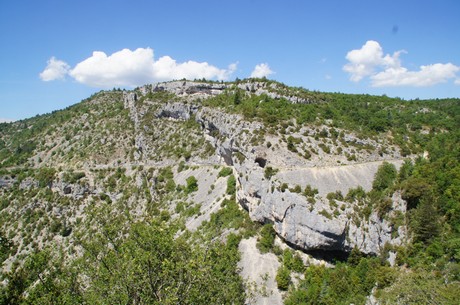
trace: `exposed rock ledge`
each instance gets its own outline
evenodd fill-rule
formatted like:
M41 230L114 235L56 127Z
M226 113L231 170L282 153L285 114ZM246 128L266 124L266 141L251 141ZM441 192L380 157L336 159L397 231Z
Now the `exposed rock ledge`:
M234 166L238 184L237 199L242 207L246 209L253 220L265 223L273 223L276 233L288 243L305 251L335 251L348 252L355 247L367 254L379 254L386 244L397 245L402 244L407 237L406 229L402 225L396 233L390 222L381 218L374 212L367 218L355 223L350 215L354 213L355 204L337 201L338 209L333 209L325 196L331 192L340 191L345 195L351 187L362 186L366 191L370 190L373 178L379 166L385 159L343 166L310 167L306 166L300 167L298 162L291 162L290 167L283 167L284 162L294 156L283 147L274 154L267 151L268 157L259 148L248 145L245 130L254 131L264 127L261 123L244 121L239 115L225 114L217 110L187 103L174 102L161 105L156 114L158 118L164 117L183 120L194 118L212 138L213 133L220 135L212 141L218 152L227 165ZM218 94L227 87L223 84L213 84L190 82L170 82L142 88L146 90L166 90L179 95L197 95L206 96ZM280 190L280 184L287 183L291 187L298 185L303 189L308 185L319 189L319 194L315 196L313 205L304 195L292 192L288 189ZM133 115L136 96L131 94L125 94L125 107L130 108L133 119L137 120L137 114ZM396 194L393 199L393 211L405 212L406 206L404 201ZM266 163L277 166L279 172L270 179L265 178L264 169ZM235 151L244 157L244 161L236 160ZM399 167L402 160L387 160Z
M150 85L144 86L140 88L141 93L145 95L149 92L155 92L164 91L169 92L181 97L189 97L193 99L200 98L206 98L218 95L225 91L227 89L233 89L237 88L246 92L260 96L261 95L266 95L274 99L285 99L293 103L307 104L317 102L300 96L283 94L283 90L276 83L268 84L264 82L255 82L247 81L236 84L220 83L213 83L194 81L176 81L157 83Z
M370 183L360 183L360 181L371 181L379 166L383 162L374 162L364 165L363 164L334 167L314 168L318 175L311 175L312 168L295 170L295 174L287 170L282 170L269 181L263 176L263 170L254 162L248 160L243 166L235 164L236 171L244 173L238 178L239 186L237 198L243 207L247 209L252 219L264 223L273 223L276 232L287 242L305 251L312 251L319 250L348 252L355 247L368 254L379 254L386 243L397 245L403 243L407 234L404 227L399 228L396 235L392 226L387 220L379 218L374 211L367 220L362 218L360 223L354 223L349 216L354 213L354 204L339 201L335 203L343 208L339 215L335 215L326 197L327 193L337 191L347 192L351 188L361 185L368 191L371 187ZM319 195L315 195L315 204L309 203L306 197L300 194L291 192L288 188L282 192L279 188L280 183L286 183L290 186L299 185L303 188L307 185L312 185L319 188ZM393 210L405 212L406 206L399 194L394 194L393 199ZM392 161L398 167L401 161ZM391 234L399 236L394 238ZM332 176L331 172L337 173Z

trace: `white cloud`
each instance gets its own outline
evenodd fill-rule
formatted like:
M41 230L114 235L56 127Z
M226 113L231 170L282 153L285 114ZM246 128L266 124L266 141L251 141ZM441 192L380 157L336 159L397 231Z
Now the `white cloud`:
M460 78L457 78L454 83L456 84L454 85L460 85Z
M388 54L384 55L382 48L378 42L370 40L365 43L360 49L349 51L346 56L348 63L344 65L343 70L349 73L351 81L358 82L367 76L371 81L371 86L376 87L403 86L425 87L448 81L448 80L456 77L456 73L460 71L460 67L456 66L451 63L443 64L439 63L423 66L417 71L410 71L401 65L400 55L407 52L403 50L398 51L391 55Z
M77 64L69 73L76 81L94 87L131 86L141 85L152 81L153 77L153 66L154 62L153 53L153 49L148 49L139 48L134 51L128 49L124 49L108 56L103 52L97 51L93 52L92 56Z
M50 81L60 79L64 79L68 72L70 68L70 66L66 63L64 61L58 60L54 57L52 57L47 61L47 65L43 72L42 71L39 75L40 79L44 81Z
M359 81L363 78L371 75L375 73L376 68L381 67L388 68L400 66L399 56L403 51L394 52L393 56L387 55L383 56L383 50L378 42L370 40L363 45L361 49L354 50L347 52L346 59L350 62L343 67L343 70L351 74L350 79L355 82Z
M404 86L425 87L448 81L448 80L456 77L456 73L460 70L460 68L450 63L444 64L437 63L432 65L425 66L421 66L419 71L408 71L405 67L390 68L371 76L372 86L377 87Z
M147 48L139 48L133 51L126 49L108 55L100 51L93 52L92 56L77 64L73 69L67 68L67 73L78 82L94 87L104 88L108 88L116 86L124 86L133 87L152 82L186 78L188 79L201 78L223 80L227 80L236 69L237 64L232 64L226 69L220 69L205 62L188 61L183 63L178 63L172 58L168 56L164 56L155 61L153 49Z
M256 65L250 76L252 78L261 78L266 77L274 73L270 68L268 64L266 63L263 63Z
M153 75L156 80L161 80L180 79L184 78L189 79L202 78L224 80L228 79L232 73L236 70L236 64L229 65L228 69L220 69L205 62L188 61L183 63L177 63L175 60L168 56L163 56L153 63Z
M7 123L15 121L11 119L0 118L0 123Z

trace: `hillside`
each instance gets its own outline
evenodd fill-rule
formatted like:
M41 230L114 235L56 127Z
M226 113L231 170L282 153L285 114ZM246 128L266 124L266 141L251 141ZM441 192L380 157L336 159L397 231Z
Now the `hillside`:
M148 85L129 91L102 91L66 109L16 122L0 124L0 257L2 263L0 304L242 304L249 302L256 304L418 304L427 303L458 304L460 284L460 99L408 101L380 96L314 92L263 79L249 79L230 83L186 80Z

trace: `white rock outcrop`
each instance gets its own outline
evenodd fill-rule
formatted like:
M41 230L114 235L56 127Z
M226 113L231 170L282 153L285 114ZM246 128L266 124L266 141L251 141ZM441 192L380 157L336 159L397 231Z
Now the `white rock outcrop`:
M405 226L395 229L389 221L381 218L374 212L364 218L361 214L358 222L354 221L355 204L336 200L333 205L326 197L330 192L339 192L346 196L349 189L360 186L368 192L371 188L374 175L383 161L390 161L398 168L402 162L397 152L387 156L372 152L367 152L361 162L348 162L338 153L332 154L319 151L312 159L307 160L288 150L280 136L271 135L269 140L277 144L269 150L266 145L252 144L255 136L266 127L260 122L244 120L240 115L224 113L218 109L205 107L199 103L198 98L207 98L235 88L225 83L212 83L181 81L176 81L146 86L140 89L142 95L151 92L166 91L185 98L185 102L174 101L158 103L155 117L176 120L186 120L193 119L200 124L205 134L216 149L222 164L233 166L237 177L237 199L253 220L265 223L273 223L275 231L286 242L305 251L337 251L348 252L355 247L367 254L379 254L386 244L398 245L404 242L406 235ZM284 98L294 103L309 103L294 96L283 96L281 88L261 82L237 83L238 88L248 93L260 95L266 94L275 98ZM142 114L137 111L135 105L138 98L134 93L124 93L125 107L129 109L137 130L142 130L140 123ZM314 147L318 147L319 143L312 130L305 129L297 134L298 138ZM351 134L345 134L344 141L381 148L382 144L368 139L359 139ZM308 185L318 189L318 194L312 199L290 189L296 187L302 190ZM405 213L405 204L397 195L393 200L393 211L399 210ZM144 137L141 132L136 138L136 144L140 153L148 149L144 143ZM272 177L265 177L265 166L274 167L278 172Z

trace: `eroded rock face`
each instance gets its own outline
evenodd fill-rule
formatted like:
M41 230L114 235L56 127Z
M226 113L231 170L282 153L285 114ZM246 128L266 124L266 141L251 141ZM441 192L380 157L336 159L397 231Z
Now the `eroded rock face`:
M380 218L375 212L370 215L368 220L362 219L357 225L350 216L354 209L354 204L340 201L334 203L344 209L339 215L333 213L329 202L323 197L317 194L314 204L310 203L304 195L293 192L288 189L280 190L280 181L276 178L285 176L286 170L279 173L273 178L268 180L264 177L262 168L255 162L251 165L249 161L242 166L236 165L236 170L244 173L238 178L239 190L236 195L240 203L249 213L252 219L264 223L273 223L275 230L282 239L298 248L308 251L322 250L327 251L339 251L348 252L355 247L364 253L371 254L378 254L382 250L386 243L398 245L404 242L404 238L407 234L405 227L399 227L396 235L389 221ZM373 172L363 174L359 166L347 166L341 169L347 171L347 176L355 178L347 182L348 187L358 187L360 181L368 176L373 176L378 167L376 163ZM393 197L393 210L405 212L405 203L397 193ZM343 189L343 185L336 182L337 176L329 175L330 181L324 185L329 190L333 190L332 186L335 180L337 190ZM321 176L323 184L327 176ZM305 169L305 173L310 173L309 169ZM324 172L332 169L323 168ZM310 177L310 181L316 178ZM321 189L319 193L325 193Z
M11 188L13 185L17 180L12 178L9 176L2 176L4 177L0 177L0 188Z
M404 243L408 235L407 229L404 225L398 228L394 228L392 224L388 220L380 219L376 212L373 212L370 216L368 221L362 221L361 226L354 223L350 223L348 235L350 245L358 247L363 252L377 254L384 248L385 244L396 245L400 245ZM400 192L396 192L392 197L393 211L390 213L401 212L403 215L406 211L406 201L402 200Z
M280 263L276 255L272 253L261 254L256 246L258 240L254 237L251 238L242 240L239 247L242 256L238 267L241 268L241 276L249 282L254 282L260 287L265 287L266 291L266 294L257 293L254 297L247 300L247 304L264 305L279 305L283 304L282 293L277 289L276 276L277 271L280 266Z
M52 190L62 195L66 195L71 197L76 200L80 199L89 194L93 193L92 189L89 185L85 184L73 183L68 183L59 179L53 181Z
M185 81L171 81L173 82L158 83L152 85L152 91L155 92L162 91L166 91L174 94L178 96L185 96L196 95L200 96L207 97L220 94L223 90L227 88L227 85L223 84L215 83L195 82Z
M140 90L145 95L148 91L157 92L166 91L181 97L206 98L218 95L229 89L238 89L244 92L254 94L258 96L265 95L274 99L279 99L283 98L292 103L298 103L307 104L319 101L312 101L306 98L290 94L284 94L284 90L274 83L269 85L265 82L244 82L236 84L199 82L195 81L183 81L177 81L158 83L142 87Z
M337 163L347 162L340 153L332 154L320 152L314 158L306 160L297 153L290 152L278 136L270 136L269 140L278 144L270 149L265 145L251 145L254 135L265 128L262 123L245 121L240 115L224 113L218 109L205 107L191 98L205 98L219 94L228 88L226 84L177 81L153 85L140 91L145 94L149 91L167 91L190 99L188 103L178 102L162 103L156 112L156 117L177 120L186 120L193 119L200 124L205 134L216 149L222 163L234 167L237 178L237 199L241 206L249 212L251 219L263 223L273 223L276 233L288 243L305 251L323 250L348 252L355 247L367 254L378 254L387 243L395 245L401 244L407 235L404 227L396 229L386 220L380 218L375 212L366 218L360 217L359 222L353 219L355 204L336 200L333 204L326 198L327 194L336 191L346 195L349 189L361 186L367 191L371 189L373 177L379 166L387 157L371 152L359 162L337 165ZM294 103L310 103L295 96L287 97L263 83L256 83L237 84L240 89L259 95L265 94L274 98L285 98ZM140 120L135 105L137 97L131 94L125 94L125 107L129 108L137 129L141 131ZM318 148L318 143L311 131L307 128L296 134L303 142ZM383 145L368 139L357 139L353 134L346 134L343 141L376 146ZM308 198L297 191L304 189L308 184L320 191L312 198ZM405 203L396 195L393 199L393 211L405 212ZM143 144L142 134L136 137L136 144L140 150L147 149ZM276 175L268 177L265 174L266 167L276 168ZM403 161L397 160L392 162L398 167ZM398 157L397 152L389 158Z
M190 119L191 115L197 112L197 107L192 107L191 105L187 105L183 103L168 103L163 106L158 112L156 116L159 118L166 118L179 119L186 120Z

